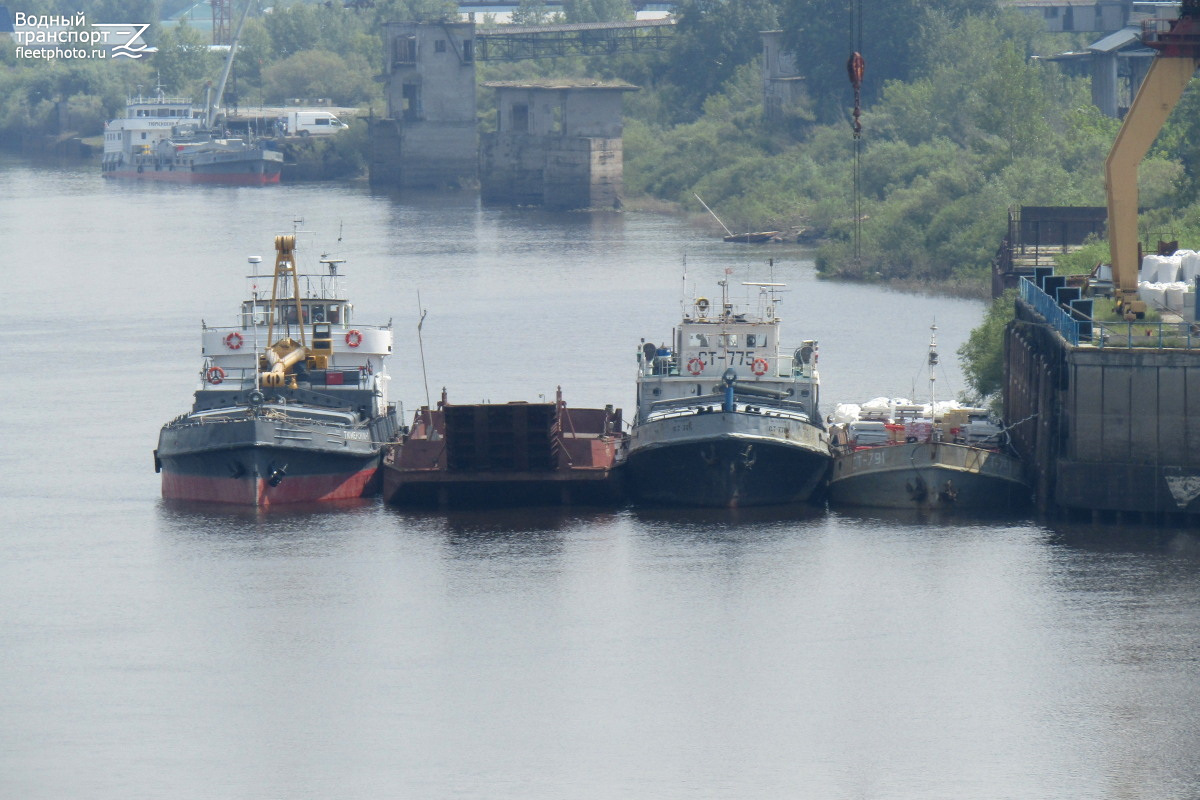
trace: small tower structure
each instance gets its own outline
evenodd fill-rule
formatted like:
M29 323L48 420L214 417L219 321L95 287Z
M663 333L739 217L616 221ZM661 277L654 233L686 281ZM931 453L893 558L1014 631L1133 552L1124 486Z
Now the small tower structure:
M231 44L232 37L231 14L231 0L210 0L212 19L212 37L211 44L221 46L227 46Z
M788 112L801 106L807 95L807 85L797 66L794 54L784 47L783 30L760 31L763 48L762 74L764 115L768 120L777 121L783 120Z

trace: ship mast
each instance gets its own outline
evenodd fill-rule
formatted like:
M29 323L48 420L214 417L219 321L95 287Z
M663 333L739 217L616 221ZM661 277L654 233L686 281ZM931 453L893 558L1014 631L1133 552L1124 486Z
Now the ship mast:
M936 394L935 390L936 378L936 368L938 364L938 355L936 341L936 332L937 328L936 323L931 325L931 336L928 357L930 410L931 418L936 418Z

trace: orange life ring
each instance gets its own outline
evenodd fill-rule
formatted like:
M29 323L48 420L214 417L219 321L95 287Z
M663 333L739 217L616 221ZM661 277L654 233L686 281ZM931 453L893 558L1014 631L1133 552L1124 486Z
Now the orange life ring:
M353 347L358 347L361 343L363 339L361 332L356 329L352 329L345 334L345 340L348 346Z
M243 343L243 337L239 332L235 331L230 333L224 338L224 342L227 348L231 350L236 350L240 349Z
M765 358L756 358L753 363L752 368L753 373L757 376L761 376L765 374L770 366Z
M691 375L696 376L700 375L703 371L705 367L704 362L699 357L694 357L688 361L688 370Z
M225 371L220 366L212 366L207 369L205 375L207 380L210 384L217 385L222 383L226 375Z

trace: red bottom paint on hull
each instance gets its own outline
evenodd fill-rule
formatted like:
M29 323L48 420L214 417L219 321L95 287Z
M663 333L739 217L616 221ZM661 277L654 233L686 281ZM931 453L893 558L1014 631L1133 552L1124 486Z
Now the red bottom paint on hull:
M278 486L271 486L265 478L228 478L162 473L162 495L163 499L220 503L266 507L274 505L359 498L371 493L378 469L372 468L349 474L286 477Z
M103 173L103 177L160 181L180 183L198 183L232 185L259 185L278 184L280 180L280 173L268 174L251 173L239 174L233 173L215 174L180 172L153 172L117 171Z

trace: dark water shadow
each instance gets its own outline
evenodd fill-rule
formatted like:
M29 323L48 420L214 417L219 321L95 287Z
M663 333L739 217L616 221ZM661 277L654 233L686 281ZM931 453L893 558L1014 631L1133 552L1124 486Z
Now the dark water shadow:
M672 525L678 527L708 529L713 528L759 528L769 525L808 523L824 517L826 513L822 506L808 503L797 503L784 505L752 506L747 509L700 509L696 507L639 505L630 507L628 514L637 521L649 525Z
M1048 543L1092 553L1137 554L1166 554L1200 562L1200 530L1195 528L1163 526L1137 523L1097 522L1079 522L1050 519L1041 523L1048 533Z
M1027 510L950 508L942 509L887 509L849 506L839 506L829 512L835 518L870 524L885 524L891 526L939 527L950 528L975 527L1001 527L1024 526L1035 524L1035 517Z
M509 536L562 530L587 526L609 524L619 515L612 507L539 505L462 508L440 510L416 507L398 507L387 505L383 515L405 528L440 531L455 536Z

